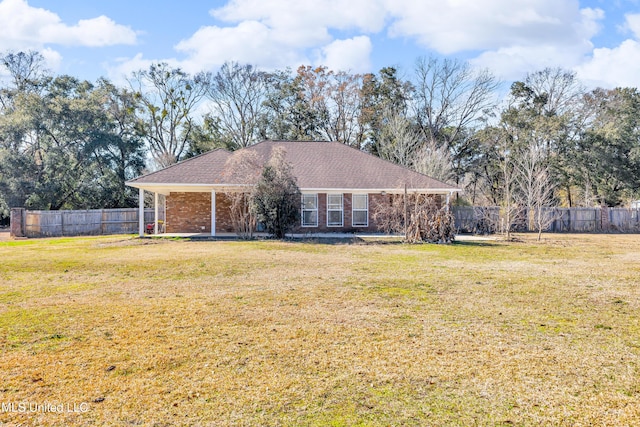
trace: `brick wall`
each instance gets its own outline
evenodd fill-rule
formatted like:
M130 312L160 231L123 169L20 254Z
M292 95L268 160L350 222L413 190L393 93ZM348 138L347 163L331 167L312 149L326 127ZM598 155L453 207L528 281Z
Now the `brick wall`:
M293 232L302 233L317 233L340 232L352 233L355 232L379 232L378 228L373 217L376 206L381 203L389 203L390 200L389 195L373 194L368 195L369 208L368 213L368 227L352 227L352 193L343 193L343 227L331 227L327 226L327 193L318 193L318 227L303 227L298 223Z
M166 231L170 232L211 233L211 193L204 192L202 193L172 193L167 197L166 210ZM348 193L343 194L343 227L327 227L327 193L318 193L318 227L301 227L299 222L292 231L300 233L355 232L379 232L378 226L375 221L374 214L378 205L390 203L392 197L403 197L400 195L384 195L372 193L368 195L369 206L367 227L352 227L352 194ZM231 201L225 193L216 192L216 232L234 232L230 211ZM442 198L436 195L438 202L442 203Z
M170 193L166 200L166 232L173 233L177 232L190 233L200 233L211 232L211 192L195 193L187 192L185 193Z
M226 194L217 192L216 195L216 232L235 232L232 224L231 215L231 201Z
M182 193L170 193L166 200L166 232L171 233L211 233L211 193L207 192L184 192ZM230 200L225 194L216 192L216 232L233 232L230 214Z

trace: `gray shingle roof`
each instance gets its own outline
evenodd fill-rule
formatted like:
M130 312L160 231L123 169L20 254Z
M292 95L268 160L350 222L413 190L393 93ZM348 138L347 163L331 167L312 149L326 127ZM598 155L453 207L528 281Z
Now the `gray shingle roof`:
M243 151L254 151L262 162L266 161L275 147L282 147L286 152L286 160L291 164L300 189L381 190L402 189L406 185L412 189L428 189L448 191L457 191L456 187L384 160L380 158L338 142L265 141L232 153L223 150L213 151L130 181L135 186L145 186L141 184L188 184L233 185L227 174L223 173L227 160Z
M145 184L215 184L220 183L220 174L232 153L223 149L217 149L198 156L185 160L160 170L133 179L128 183Z

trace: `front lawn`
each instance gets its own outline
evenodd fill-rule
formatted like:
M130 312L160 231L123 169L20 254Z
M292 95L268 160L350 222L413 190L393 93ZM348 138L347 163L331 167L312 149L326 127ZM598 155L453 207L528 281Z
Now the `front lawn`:
M331 244L275 241L226 242L141 239L119 236L0 242L0 425L247 425L343 426L432 425L640 425L640 235L546 235L542 243L522 234L520 242L476 241L443 246L388 243Z

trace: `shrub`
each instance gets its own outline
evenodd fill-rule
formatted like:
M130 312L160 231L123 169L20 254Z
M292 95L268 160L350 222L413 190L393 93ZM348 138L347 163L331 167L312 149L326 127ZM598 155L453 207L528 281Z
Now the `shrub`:
M292 172L292 166L284 160L286 152L282 149L276 149L272 154L270 160L264 167L260 178L256 185L252 199L252 208L256 215L257 220L262 223L269 234L282 240L299 218L300 212L300 192Z
M433 196L418 194L392 197L389 204L379 204L374 211L374 218L386 233L405 234L405 240L412 243L450 243L454 240L455 234L454 217L447 206L439 207Z

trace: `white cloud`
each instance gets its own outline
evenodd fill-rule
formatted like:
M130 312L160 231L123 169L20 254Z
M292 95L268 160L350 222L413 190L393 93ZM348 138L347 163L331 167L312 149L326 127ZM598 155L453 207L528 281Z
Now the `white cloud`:
M55 44L79 46L104 46L120 44L134 44L136 40L136 33L128 27L117 24L110 19L104 16L86 20L81 20L75 25L70 26L62 22L58 15L48 10L29 6L26 0L3 0L0 4L0 50L39 49L48 44Z
M325 65L330 69L336 71L345 71L357 73L369 72L371 67L370 60L370 56L372 48L371 40L366 36L359 36L351 39L343 40L337 40L322 48L322 54L320 59L316 65Z
M576 70L579 78L591 86L601 86L606 88L623 87L640 87L640 42L630 39L625 41L615 48L602 48L594 49L592 59L577 67Z
M248 20L255 20L263 22L270 27L286 30L292 30L298 33L313 33L326 28L333 28L342 30L355 29L365 32L377 32L383 29L387 12L383 0L298 0L294 1L286 0L232 0L226 6L211 11L212 16L227 22L236 23Z
M389 28L390 36L412 38L426 48L444 54L458 54L462 52L480 52L471 61L474 65L489 69L505 79L522 78L525 73L548 67L558 67L571 68L582 62L592 49L591 38L600 31L604 13L601 9L580 8L577 0L566 1L548 0L526 0L515 2L511 0L477 0L473 2L458 0L441 1L431 0L420 2L409 0L388 0L391 12L396 18Z
M104 15L99 17L86 20L80 20L75 26L68 26L60 23L46 26L40 30L40 41L43 43L54 43L64 45L68 45L97 47L124 44L125 45L136 44L136 33L128 27L117 24L112 20Z
M1 0L0 8L0 52L8 51L33 50L39 51L44 57L47 68L55 72L61 68L63 60L62 55L50 45L98 47L124 44L128 45L135 44L137 40L136 33L130 28L116 23L106 16L100 16L96 18L81 20L75 25L66 25L57 14L48 10L29 6L26 0Z
M624 29L631 31L636 40L640 40L640 14L627 14L625 17L625 22Z
M484 52L469 61L473 65L480 68L487 68L505 80L520 80L528 73L538 71L548 67L553 68L559 67L567 69L573 69L586 61L593 47L589 41L585 40L581 45L577 43L575 45L547 44L536 46L510 46Z
M189 38L180 42L175 46L176 50L188 54L183 64L184 69L192 71L206 69L211 70L230 60L258 65L266 69L292 67L313 62L313 57L320 57L324 61L323 65L362 70L371 63L369 57L372 50L370 38L360 33L378 32L383 30L387 13L381 0L301 0L293 2L286 0L233 0L225 6L211 11L212 16L230 25L227 26L209 26L201 28ZM337 39L331 34L333 30L358 33L353 38ZM342 53L351 57L339 58Z
M431 0L419 2L410 0L388 0L390 9L397 19L391 26L390 35L414 38L421 44L442 53L449 54L467 50L476 50L497 49L511 46L574 42L584 37L585 23L590 24L598 18L597 14L584 14L580 11L578 1L536 0L513 1L509 0L477 0L472 2L457 0L451 0L444 2L440 0ZM594 26L588 27L593 32Z
M465 55L473 65L490 69L505 80L520 79L527 73L547 67L560 67L576 70L593 81L607 81L608 77L629 81L634 68L629 58L636 58L637 43L631 41L612 49L595 49L591 40L602 30L604 11L596 8L581 8L579 0L474 0L275 0L229 0L225 6L209 11L217 21L214 25L201 27L189 37L178 42L174 47L183 59L147 60L140 54L111 68L110 75L126 73L147 67L153 62L166 61L191 73L203 70L215 70L227 60L253 64L265 69L295 68L302 64L325 65L331 69L358 72L371 71L371 56L375 47L375 35L402 38L406 47L415 42L415 57L434 52L449 55ZM640 37L640 13L626 16L625 30ZM65 38L79 37L85 27L82 22L73 27L67 27ZM621 64L615 73L606 70L608 63ZM106 28L116 24L105 18L99 23ZM24 0L4 0L19 4L24 4Z
M593 49L592 55L581 64L575 67L578 77L590 86L599 86L607 88L622 87L640 87L640 14L627 14L622 29L630 32L635 39L628 39L621 42L618 46L611 48L599 48Z
M45 48L40 50L40 52L44 58L47 68L54 71L58 70L60 67L63 59L60 53L50 48Z
M190 72L218 67L226 61L237 61L243 63L260 64L261 67L272 68L284 67L308 61L301 50L284 42L278 32L257 21L245 21L234 27L223 28L215 26L203 27L188 39L182 41L175 46L176 50L186 53L189 57L184 62L184 68Z
M589 40L599 31L603 13L600 9L580 9L578 0L561 1L553 0L477 0L473 2L458 0L297 0L231 0L226 6L211 11L211 15L230 26L212 26L201 28L190 38L179 43L176 49L189 55L185 63L194 69L212 69L228 60L251 63L272 69L309 63L309 54L331 68L349 68L370 72L370 57L373 47L369 34L381 33L386 29L390 36L414 40L425 49L444 54L483 51L473 62L507 77L548 66L574 67L593 50ZM351 37L338 39L332 35L338 30ZM417 49L416 56L423 54Z

